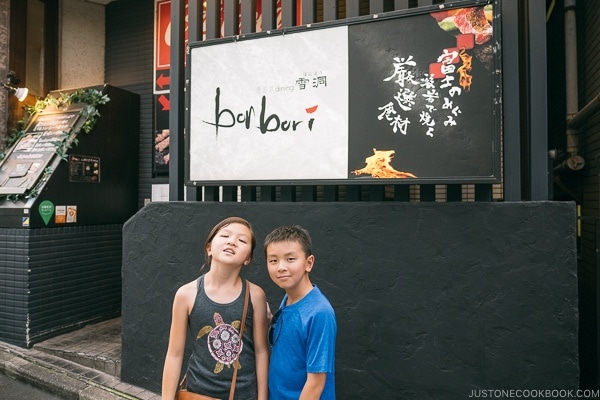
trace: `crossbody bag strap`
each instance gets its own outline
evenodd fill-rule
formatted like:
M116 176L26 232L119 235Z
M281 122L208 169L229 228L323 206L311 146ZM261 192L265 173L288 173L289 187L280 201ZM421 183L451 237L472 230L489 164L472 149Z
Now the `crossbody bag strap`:
M187 372L183 377L181 381L178 386L178 391L183 389L184 388L185 380L186 382Z
M246 279L246 288L244 304L242 317L240 331L240 348L236 357L234 364L234 369L230 391L229 400L233 400L234 396L236 382L239 363L239 358L242 347L243 335L246 319L249 300L250 294L250 288L249 283Z

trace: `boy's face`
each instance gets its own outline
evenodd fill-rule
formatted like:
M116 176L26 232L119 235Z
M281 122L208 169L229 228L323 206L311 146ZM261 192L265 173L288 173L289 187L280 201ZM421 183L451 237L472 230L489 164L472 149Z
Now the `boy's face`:
M310 284L307 273L311 271L314 261L313 255L307 257L299 242L295 241L283 241L281 242L275 242L268 245L266 253L267 265L269 274L274 283L288 292L298 289L302 289L302 285Z

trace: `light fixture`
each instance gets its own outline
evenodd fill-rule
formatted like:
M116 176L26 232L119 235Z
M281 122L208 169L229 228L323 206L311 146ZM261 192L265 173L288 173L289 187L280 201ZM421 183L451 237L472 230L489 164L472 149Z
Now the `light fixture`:
M7 79L5 83L2 84L4 88L8 90L8 91L16 96L19 102L24 101L28 94L28 89L24 88L14 87L21 81L16 75L15 71L10 71L7 75Z
M17 98L19 102L20 102L24 101L28 94L28 89L26 88L16 88L4 83L3 85L9 92L14 94Z

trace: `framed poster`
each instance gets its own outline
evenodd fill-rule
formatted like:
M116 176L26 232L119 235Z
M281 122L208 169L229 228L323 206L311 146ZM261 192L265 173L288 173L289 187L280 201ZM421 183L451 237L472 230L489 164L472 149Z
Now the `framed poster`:
M170 144L169 114L170 104L169 93L157 95L154 96L154 124L153 147L153 176L168 175L169 170Z
M498 2L462 1L448 8L428 7L236 37L190 44L188 102L186 179L188 184L249 184L494 183L500 179L500 131L501 105L499 16L494 14Z

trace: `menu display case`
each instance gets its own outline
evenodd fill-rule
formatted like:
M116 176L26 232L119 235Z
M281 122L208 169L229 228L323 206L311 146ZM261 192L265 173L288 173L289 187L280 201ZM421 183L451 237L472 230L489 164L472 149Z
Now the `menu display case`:
M32 228L71 225L88 225L122 223L138 210L138 149L139 127L139 95L108 85L97 88L110 99L106 104L98 106L100 116L91 132L86 133L79 129L86 121L85 113L80 112L87 105L82 103L72 104L64 108L49 107L35 114L25 130L25 134L10 150L0 166L0 227L15 227ZM67 133L79 131L76 137L67 138L70 146L67 154L60 154L57 147ZM68 209L71 217L66 219ZM56 91L57 97L63 91Z

